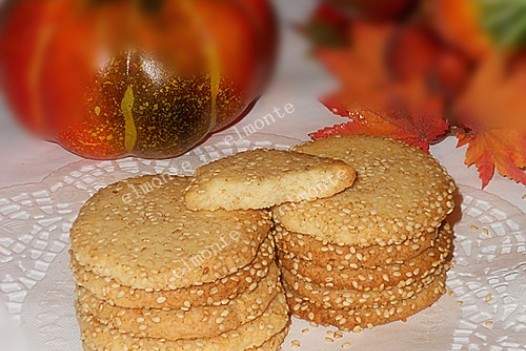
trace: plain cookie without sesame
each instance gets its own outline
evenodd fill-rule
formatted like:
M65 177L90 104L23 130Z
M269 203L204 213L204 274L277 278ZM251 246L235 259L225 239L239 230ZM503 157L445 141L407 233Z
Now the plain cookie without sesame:
M259 149L240 153L213 162L197 169L195 178L187 189L185 196L187 207L196 210L211 210L224 209L228 210L247 209L264 209L287 202L307 201L331 196L344 190L353 184L356 174L353 168L344 162L338 160L289 151Z
M282 226L292 232L308 234L323 242L346 245L358 245L362 247L373 245L395 245L419 236L433 234L455 207L454 198L456 187L452 180L434 158L420 150L391 139L367 136L335 136L307 143L293 149L296 151L318 156L338 159L346 162L357 170L357 179L352 187L331 197L307 202L289 203L278 206L273 210L274 219Z
M274 242L269 237L262 245L260 250L253 262L236 272L217 281L173 290L151 290L137 289L125 286L108 277L100 277L84 268L73 260L71 265L76 282L96 297L113 305L128 308L164 308L173 309L188 308L196 306L215 305L225 304L247 290L253 289L261 280L267 276L269 269L275 258Z
M191 178L160 175L133 178L113 184L101 190L86 202L71 230L71 256L83 267L102 277L110 277L120 284L139 289L172 290L216 281L238 271L252 262L268 234L272 224L268 214L263 211L191 211L185 206L183 193L190 183Z

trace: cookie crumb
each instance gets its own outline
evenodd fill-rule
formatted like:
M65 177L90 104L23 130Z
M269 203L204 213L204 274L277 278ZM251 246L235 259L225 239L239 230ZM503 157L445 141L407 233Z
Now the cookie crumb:
M346 342L341 345L341 349L344 350L349 350L351 347L351 343L352 342L348 341Z
M297 349L301 347L301 342L299 340L295 339L293 340L292 340L290 344L291 344L292 347Z

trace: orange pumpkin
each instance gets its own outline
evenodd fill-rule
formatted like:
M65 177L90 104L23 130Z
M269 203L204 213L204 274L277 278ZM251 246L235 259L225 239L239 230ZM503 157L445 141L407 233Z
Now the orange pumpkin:
M211 133L225 127L244 115L260 95L273 67L276 45L276 29L272 10L267 0L22 0L10 2L4 11L0 25L0 82L15 113L27 127L48 139L58 142L70 151L89 158L108 159L132 155L150 158L172 157L188 151Z

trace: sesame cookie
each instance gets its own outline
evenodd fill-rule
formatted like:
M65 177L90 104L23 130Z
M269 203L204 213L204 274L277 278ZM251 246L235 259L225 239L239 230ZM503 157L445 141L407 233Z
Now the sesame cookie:
M292 232L308 234L323 242L364 247L372 245L394 245L402 243L408 239L434 233L454 207L455 184L442 167L429 155L404 143L385 138L366 136L335 136L307 143L296 147L296 151L318 156L327 157L343 160L356 169L357 179L353 187L331 197L307 202L289 203L276 207L273 211L274 218L282 226Z
M279 351L288 332L288 328L285 328L283 331L267 340L264 344L259 347L252 347L244 351ZM86 347L84 347L84 351L98 351L98 350Z
M283 331L266 341L262 346L258 347L252 347L248 349L244 350L247 351L277 351L281 350L281 346L288 333L288 328L285 328ZM86 347L84 347L84 351L98 351L98 350Z
M236 154L200 167L196 172L196 176L190 185L185 195L187 207L196 210L211 210L224 209L228 210L245 209L261 209L288 202L307 201L331 196L344 190L353 184L356 174L353 168L344 162L337 160L288 151L259 149Z
M274 242L268 237L263 244L254 261L236 272L217 281L173 290L150 290L136 289L122 285L108 277L100 277L92 272L85 269L73 260L71 265L77 284L83 287L100 300L104 300L113 305L128 308L165 308L172 309L187 308L195 306L214 305L223 305L245 291L254 289L260 280L267 276L269 267L274 260Z
M212 282L234 273L252 262L271 227L271 220L264 211L191 211L184 206L183 191L190 183L190 177L175 177L164 175L133 178L113 184L95 194L83 207L71 230L71 256L82 266L99 276L112 278L120 284L139 289L170 290L188 287L193 285Z
M420 292L409 299L400 301L388 306L366 309L328 309L310 302L291 293L287 293L287 300L293 314L300 318L322 325L329 325L334 326L342 330L355 331L400 320L403 321L417 313L427 308L437 301L446 291L445 284L446 276L445 272L442 276Z
M283 280L285 290L297 296L300 296L308 301L328 309L355 308L375 308L387 305L396 301L408 299L419 293L440 276L443 274L445 267L434 274L428 276L409 285L390 287L380 291L373 291L365 292L348 289L330 289L324 288L314 283L309 283L298 278L286 270L282 270Z
M120 333L111 325L103 325L91 316L79 313L79 322L81 326L82 338L85 348L94 351L120 351L124 350L135 351L223 351L244 350L261 347L268 341L286 328L290 322L287 305L283 294L278 294L265 313L259 318L243 325L239 329L224 333L219 336L211 338L171 341L163 339L140 338L127 334Z
M333 244L326 241L321 241L310 235L291 232L278 225L273 231L278 248L282 251L299 259L309 261L314 261L319 265L323 265L332 264L336 261L352 266L367 267L374 267L386 264L399 263L405 261L421 254L432 245L438 236L438 230L431 234L408 239L397 245L373 245L366 247Z
M450 226L446 225L442 231L436 243L420 255L402 263L379 266L373 269L352 267L337 263L324 266L317 265L315 261L304 261L295 258L278 250L278 256L281 267L307 282L311 282L327 288L353 289L360 291L382 290L388 287L403 285L409 285L434 273L441 267L445 265L451 260L453 251L453 234Z
M281 350L281 346L286 337L288 333L289 328L288 325L285 329L268 340L261 346L247 349L246 351L277 351Z
M279 271L274 263L268 276L258 284L254 290L248 291L225 305L196 307L177 310L151 309L130 309L113 306L94 297L82 288L78 288L78 302L81 313L92 316L104 324L113 324L120 332L132 334L137 337L156 338L171 340L199 338L210 338L238 328L242 325L254 320L261 316L268 307L278 293L282 293Z

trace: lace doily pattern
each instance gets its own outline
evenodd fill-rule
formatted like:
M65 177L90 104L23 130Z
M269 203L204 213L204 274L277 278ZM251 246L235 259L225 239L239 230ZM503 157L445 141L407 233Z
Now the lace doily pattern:
M498 197L463 186L462 219L456 226L456 253L455 266L449 277L448 284L458 299L462 312L452 343L452 349L461 350L467 347L468 350L501 350L503 351L526 350L526 217L523 212Z
M121 179L138 175L159 173L190 174L199 165L230 154L255 148L286 148L299 141L272 135L257 134L241 140L216 136L199 148L177 159L152 161L132 158L115 161L80 161L55 172L40 183L24 185L0 190L0 302L12 319L24 332L27 349L48 351L81 350L73 306L74 285L68 266L68 233L81 205L100 188ZM428 351L459 350L517 351L526 349L526 215L514 206L498 197L467 186L461 186L463 216L455 226L456 238L455 265L449 276L448 283L451 292L430 309L404 323L400 322L354 334L340 333L330 328L315 327L304 321L294 320L291 332L284 345L283 350L332 351L351 349L362 350L424 350Z

